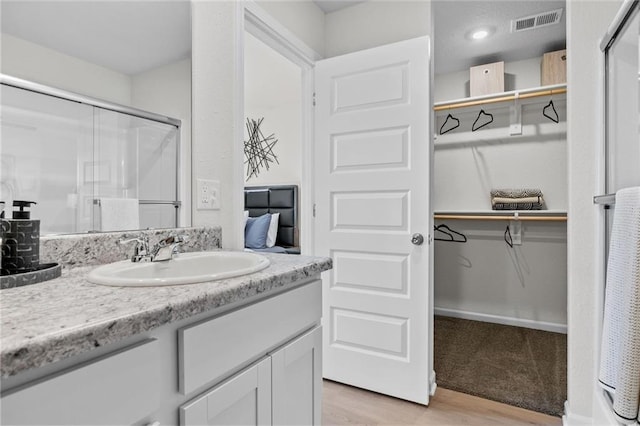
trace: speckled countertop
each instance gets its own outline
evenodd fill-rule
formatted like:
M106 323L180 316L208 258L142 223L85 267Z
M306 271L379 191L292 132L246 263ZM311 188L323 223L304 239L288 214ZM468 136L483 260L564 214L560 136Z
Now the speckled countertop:
M86 281L86 276L95 266L82 266L64 270L62 276L54 280L27 286L2 290L0 294L0 337L1 345L0 366L2 378L12 376L22 371L55 362L163 325L183 319L272 290L285 287L295 282L320 273L332 267L331 259L293 255L265 254L271 261L271 265L262 271L245 276L212 282L174 286L127 288L96 285Z

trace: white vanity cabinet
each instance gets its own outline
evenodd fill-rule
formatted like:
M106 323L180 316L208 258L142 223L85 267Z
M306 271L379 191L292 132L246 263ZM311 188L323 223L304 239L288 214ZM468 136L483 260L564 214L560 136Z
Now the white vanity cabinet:
M219 382L219 378L248 361L256 361L229 379L205 392L180 408L180 422L183 426L229 424L288 424L297 425L320 424L321 380L321 327L317 325L321 314L321 286L319 280L309 284L223 316L182 329L179 334L180 360L180 388L183 393L188 393L208 382Z
M131 424L159 408L160 400L160 390L156 384L158 375L162 373L159 367L158 344L157 340L146 340L137 344L109 354L92 361L75 366L31 383L2 395L1 406L1 424L6 425L28 424L33 425L118 425Z
M319 425L321 420L321 344L322 334L320 326L307 333L203 394L180 408L180 424L184 426L218 425Z
M189 426L216 425L271 425L271 368L270 359L264 359L257 364L250 367L180 408L180 424Z
M129 337L126 342L101 347L97 356L87 353L82 362L67 358L63 370L54 364L20 373L25 380L3 380L2 398L0 402L0 424L129 425L142 425L291 424L320 424L321 384L321 282L315 275L291 284L285 291L249 296L235 304L212 310Z

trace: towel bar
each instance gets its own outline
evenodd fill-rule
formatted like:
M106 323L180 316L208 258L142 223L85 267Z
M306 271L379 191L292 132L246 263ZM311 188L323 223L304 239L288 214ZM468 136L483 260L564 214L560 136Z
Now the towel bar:
M604 205L606 209L609 206L615 205L615 194L603 194L605 195L601 195L595 196L593 198L593 204Z

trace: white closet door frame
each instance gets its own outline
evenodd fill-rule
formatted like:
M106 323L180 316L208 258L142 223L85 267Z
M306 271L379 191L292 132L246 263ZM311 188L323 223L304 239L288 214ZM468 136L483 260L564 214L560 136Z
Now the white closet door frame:
M276 20L254 1L246 0L244 4L244 18L241 30L243 38L245 30L301 68L302 82L301 92L302 96L301 132L300 137L302 170L299 208L301 212L306 212L304 216L300 215L300 246L303 254L312 255L314 247L314 226L312 217L314 198L314 163L313 159L314 121L314 101L313 97L314 87L314 69L315 61L321 59L321 55L317 53ZM239 112L238 117L244 117L244 106L242 101L239 106ZM244 122L239 124L244 127ZM244 42L241 49L244 50Z

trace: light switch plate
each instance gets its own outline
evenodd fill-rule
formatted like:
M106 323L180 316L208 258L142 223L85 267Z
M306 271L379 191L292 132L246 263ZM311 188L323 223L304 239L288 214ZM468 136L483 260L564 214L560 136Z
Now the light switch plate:
M220 209L220 182L215 180L203 179L197 179L197 210L216 210Z

